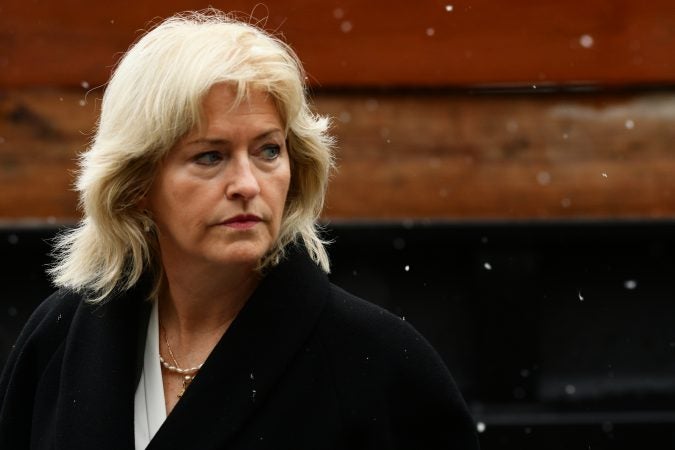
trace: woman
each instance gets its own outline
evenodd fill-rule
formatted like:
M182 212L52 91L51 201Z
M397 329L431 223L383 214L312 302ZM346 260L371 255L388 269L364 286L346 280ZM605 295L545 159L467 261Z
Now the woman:
M289 47L261 31L213 11L180 15L165 21L138 41L122 59L106 88L95 141L83 156L77 184L85 219L57 243L57 261L51 272L59 289L36 310L18 340L0 381L0 448L15 449L300 449L477 448L475 434L464 404L439 356L411 326L390 314L333 286L327 279L328 259L315 224L322 206L332 155L327 119L312 115L307 104L302 67Z

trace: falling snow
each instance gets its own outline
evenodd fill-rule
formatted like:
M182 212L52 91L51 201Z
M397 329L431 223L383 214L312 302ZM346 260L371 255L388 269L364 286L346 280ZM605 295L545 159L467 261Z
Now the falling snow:
M625 128L630 130L634 128L635 124L633 120L631 119L627 119L624 124Z
M575 386L570 384L565 386L565 393L569 395L573 395L576 393L576 389Z
M584 297L583 297L581 292L579 290L578 292L578 297L579 301L584 301Z
M542 171L537 174L537 181L541 186L545 186L551 183L551 176L549 172L545 171Z
M594 41L593 37L587 34L583 34L579 39L579 42L581 46L588 49L589 48L593 47L594 43Z
M402 250L405 248L406 244L405 240L402 238L398 237L393 240L393 245L394 249L398 250Z
M486 426L484 422L477 422L476 424L476 428L478 432L478 433L482 433L486 430Z
M82 81L81 83L81 87L84 89L89 89L90 85L89 82L85 81Z
M430 27L426 29L426 35L430 37L434 35L435 33L435 29Z
M490 263L489 262L485 262L483 265L484 269L489 271L492 270L492 267Z
M624 285L625 289L629 290L633 290L636 289L637 285L637 284L636 280L631 279L624 281Z
M405 271L408 272L409 272L410 268L409 264L408 266L407 264L404 268Z
M341 31L344 33L349 33L353 28L353 26L351 22L349 21L343 21L340 25Z
M446 5L445 8L446 12L452 12L454 8L453 5Z

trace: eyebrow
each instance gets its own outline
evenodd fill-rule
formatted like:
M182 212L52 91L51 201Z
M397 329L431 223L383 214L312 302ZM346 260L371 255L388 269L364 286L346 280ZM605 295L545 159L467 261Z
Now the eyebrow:
M230 141L226 139L214 138L216 139L204 138L199 138L188 142L187 141L186 145L202 144L215 145L219 146L224 145L230 144ZM257 141L263 140L274 134L278 133L283 134L282 130L278 128L275 128L264 132L260 134L252 140Z

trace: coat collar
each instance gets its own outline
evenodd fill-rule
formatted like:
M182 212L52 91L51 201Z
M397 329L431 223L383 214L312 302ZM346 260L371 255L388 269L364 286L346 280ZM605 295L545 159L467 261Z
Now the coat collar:
M306 254L305 249L288 249L288 256L267 274L206 361L199 373L151 442L147 449L188 448L224 448L262 404L312 331L324 306L329 290L327 277ZM59 408L63 419L62 430L78 430L75 436L60 436L65 448L133 448L133 400L137 382L137 367L149 311L149 303L143 301L142 287L109 302L101 309L81 308L74 319L66 350Z

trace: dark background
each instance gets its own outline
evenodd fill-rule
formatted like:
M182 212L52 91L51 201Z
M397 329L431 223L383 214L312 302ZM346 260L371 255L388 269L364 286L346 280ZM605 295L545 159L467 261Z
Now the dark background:
M452 223L446 222L330 223L325 234L331 238L332 280L346 289L384 307L413 324L434 345L449 366L479 426L483 449L665 449L675 447L675 282L675 222L587 222L572 223ZM53 290L44 275L49 241L57 227L3 228L0 233L3 293L0 302L0 356L3 362L18 331L36 304Z

